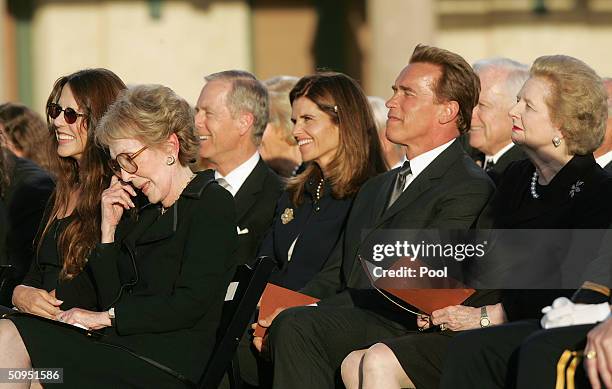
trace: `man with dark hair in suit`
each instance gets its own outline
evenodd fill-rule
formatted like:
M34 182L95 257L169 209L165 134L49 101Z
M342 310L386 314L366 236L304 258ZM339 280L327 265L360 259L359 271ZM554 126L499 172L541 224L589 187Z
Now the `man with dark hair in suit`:
M438 48L420 45L415 48L409 64L400 73L392 87L393 94L386 104L389 109L386 134L390 141L407 146L407 160L401 167L375 177L366 182L356 197L341 240L320 273L301 291L322 299L318 306L288 309L259 323L269 327L266 344L274 364L273 384L274 388L333 388L342 359L353 350L366 347L385 338L399 336L416 328L416 318L393 305L373 290L358 258L364 231L390 229L466 229L471 227L493 191L493 184L483 171L463 151L456 138L470 127L471 113L478 99L479 80L469 65L458 55ZM263 339L255 337L254 344L261 348Z
M255 257L260 244L271 224L277 200L282 192L280 180L261 158L257 150L268 120L268 94L266 89L251 73L244 71L230 70L209 75L197 101L195 121L201 143L199 156L205 160L206 164L214 169L214 179L234 196L237 214L237 233L239 237L239 243L237 255L239 263L250 263Z
M513 161L527 158L523 151L512 143L511 137L513 124L509 112L516 102L516 97L522 86L529 76L528 66L506 58L495 58L477 61L473 66L474 70L479 76L481 87L478 105L473 110L471 127L469 133L469 142L471 146L479 150L484 154L483 167L497 185L500 176L508 165Z
M599 148L595 150L594 155L598 164L608 172L612 174L612 78L603 78L604 86L608 94L607 105L608 103L608 116L604 138Z

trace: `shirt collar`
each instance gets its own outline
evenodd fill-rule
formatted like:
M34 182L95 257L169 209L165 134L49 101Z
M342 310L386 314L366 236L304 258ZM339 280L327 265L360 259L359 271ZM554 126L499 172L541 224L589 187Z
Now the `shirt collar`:
M218 171L215 171L215 179L223 178L229 186L227 189L234 197L240 188L254 169L259 161L260 156L258 152L255 152L250 158L229 173L225 176L221 175Z
M612 161L612 151L610 151L606 153L597 158L596 159L597 164L598 164L603 168L607 165Z
M416 178L420 173L426 169L428 165L432 162L445 150L456 140L452 138L452 140L444 144L426 152L410 160L411 173L412 179Z
M485 155L485 161L491 161L491 159L493 163L497 163L497 162L501 157L502 156L514 146L514 143L511 142L501 149L495 154L491 156L487 155L486 157Z

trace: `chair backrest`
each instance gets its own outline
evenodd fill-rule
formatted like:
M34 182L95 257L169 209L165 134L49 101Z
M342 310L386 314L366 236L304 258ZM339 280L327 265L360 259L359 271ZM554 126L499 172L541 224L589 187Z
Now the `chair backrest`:
M241 338L251 322L253 314L270 276L276 264L270 257L259 257L253 266L245 265L240 265L227 291L220 327L221 331L218 335L218 340L213 356L209 362L198 384L198 388L211 389L217 389L233 358Z
M14 268L10 265L4 264L0 264L0 305L7 307L11 307L12 292L16 285L13 275Z

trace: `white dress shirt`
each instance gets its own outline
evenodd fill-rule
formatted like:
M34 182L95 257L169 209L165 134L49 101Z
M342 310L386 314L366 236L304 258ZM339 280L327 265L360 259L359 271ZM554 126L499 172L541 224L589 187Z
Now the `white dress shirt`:
M411 172L406 178L406 182L403 190L405 191L410 184L420 173L426 169L428 165L432 162L445 150L456 140L454 139L444 144L426 152L410 160L410 164Z
M255 152L250 158L229 173L225 176L223 176L217 171L215 171L215 178L219 183L222 186L230 192L234 197L248 177L254 169L259 161L260 157L259 153Z
M485 163L483 167L484 168L486 169L487 165L491 163L496 164L501 157L514 146L515 146L514 143L510 142L496 153L492 156L487 155L486 157L485 155Z
M595 159L597 160L596 161L596 163L600 165L604 169L606 165L612 161L612 151L610 151Z

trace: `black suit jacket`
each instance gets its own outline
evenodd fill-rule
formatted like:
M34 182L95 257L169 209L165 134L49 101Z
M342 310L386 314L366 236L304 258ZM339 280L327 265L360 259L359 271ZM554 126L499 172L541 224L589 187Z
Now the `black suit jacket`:
M610 162L604 167L603 168L606 172L612 174L612 161Z
M522 147L514 145L506 152L502 155L491 169L487 170L487 172L496 185L499 185L499 181L501 176L510 163L518 160L522 160L527 158L527 156L521 148Z
M234 198L237 218L236 220L237 228L249 231L238 235L238 249L236 254L239 264L252 263L267 232L272 225L276 204L282 192L282 186L280 178L270 169L260 157L258 163L237 192ZM214 179L214 170L205 170L206 176Z
M158 205L148 205L141 210L137 222L126 221L119 225L114 243L98 245L90 257L88 264L93 273L98 292L99 304L104 309L115 307L115 327L107 327L102 341L121 345L165 365L197 382L213 350L227 286L235 272L236 258L234 254L237 242L233 199L228 192L201 173L185 189L177 202L162 215Z
M363 185L353 204L342 239L337 245L322 271L303 289L304 293L322 298L333 296L347 288L354 289L366 289L370 287L369 281L357 257L362 241L364 230L399 229L466 229L472 226L494 190L494 185L483 170L477 166L463 150L459 142L455 141L432 162L408 187L390 208L386 209L387 201L397 173L397 169L384 173L369 180Z

